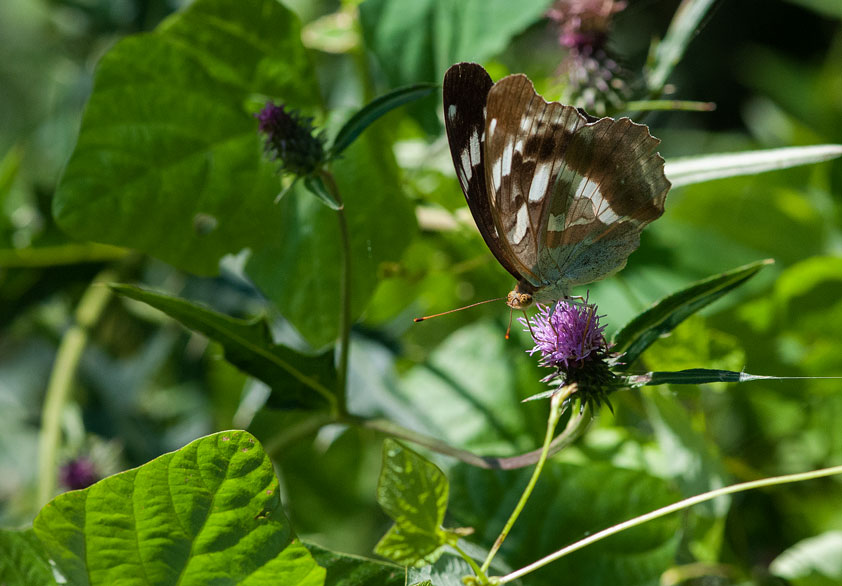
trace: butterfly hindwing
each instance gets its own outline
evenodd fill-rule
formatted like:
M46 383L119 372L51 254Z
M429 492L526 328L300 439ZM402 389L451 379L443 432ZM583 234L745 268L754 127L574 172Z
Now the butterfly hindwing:
M539 264L559 271L538 269L547 282L562 283L556 290L601 279L623 268L629 255L639 246L639 234L645 226L659 217L664 212L664 202L670 185L663 172L663 160L656 151L660 141L650 135L647 126L633 123L627 118L604 118L582 126L573 134L564 157L565 167L558 177L558 200L551 204L552 208L566 210L562 216L551 213L547 226L543 257Z
M475 222L486 244L503 267L518 280L522 278L508 249L499 235L494 220L489 193L486 184L484 150L482 146L485 132L485 110L487 97L493 83L486 71L479 65L472 63L461 63L453 66L446 73L443 85L445 124L451 154L460 184Z

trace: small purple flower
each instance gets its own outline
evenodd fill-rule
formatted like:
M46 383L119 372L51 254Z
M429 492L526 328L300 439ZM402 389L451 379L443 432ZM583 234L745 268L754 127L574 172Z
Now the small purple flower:
M306 176L317 170L325 161L324 137L320 133L316 134L311 118L305 118L294 110L287 110L284 105L278 106L268 101L263 109L255 115L259 123L259 131L265 135L265 151L274 159L280 161L280 172Z
M76 490L85 488L100 480L93 462L84 456L81 456L67 462L61 467L59 475L61 484L71 490Z
M554 372L542 380L559 386L576 382L579 387L577 394L583 406L589 402L600 404L615 382L615 376L611 372L605 359L610 346L604 335L605 326L600 325L596 305L560 299L553 307L538 305L538 312L531 319L519 318L519 322L532 334L535 345L528 353L541 353L540 365L553 368Z

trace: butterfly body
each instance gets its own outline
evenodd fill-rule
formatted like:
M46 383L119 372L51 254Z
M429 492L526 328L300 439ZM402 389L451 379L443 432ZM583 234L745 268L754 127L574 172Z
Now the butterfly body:
M445 124L454 165L468 204L481 235L498 261L518 282L506 299L510 308L523 309L535 302L549 302L568 296L572 287L607 277L624 267L628 257L638 246L641 229L663 213L665 198L670 185L663 173L663 160L656 151L659 141L650 135L647 127L627 119L591 118L571 106L543 100L525 75L511 75L494 84L481 65L461 62L448 70L443 84Z

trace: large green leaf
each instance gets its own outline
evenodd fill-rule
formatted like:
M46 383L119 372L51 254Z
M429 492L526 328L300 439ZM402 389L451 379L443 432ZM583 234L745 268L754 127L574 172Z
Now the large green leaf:
M302 544L295 539L281 506L278 483L270 459L252 436L244 431L227 431L204 437L135 469L111 476L84 490L62 494L45 506L34 522L35 532L61 573L74 585L200 585L213 584L322 586L325 574Z
M226 359L247 373L261 380L271 387L270 405L281 409L325 409L333 405L336 379L333 351L329 351L317 356L307 356L274 342L265 319L260 317L250 320L236 319L182 299L126 285L114 284L112 288L121 295L143 302L156 308L177 320L187 327L201 333L218 342L224 350Z
M385 0L368 0L360 6L360 16L367 45L374 51L394 87L422 81L439 82L448 67L459 60L484 61L498 54L506 48L513 37L541 18L552 0L530 0L514 3L507 0L420 0L410 3Z
M405 568L375 560L334 552L309 543L303 543L319 565L326 570L325 586L405 586Z
M512 568L521 567L595 532L678 500L678 494L664 481L644 473L593 462L582 465L565 464L549 461L534 492L498 555ZM680 516L670 516L613 536L574 553L525 578L524 583L533 586L557 586L562 575L564 584L586 584L590 586L656 586L661 573L673 564L680 539ZM492 471L461 465L450 471L452 495L448 514L460 524L473 527L477 532L468 539L489 547L493 543L528 481L532 470Z
M414 566L432 564L441 554L440 548L446 542L447 534L441 527L447 507L449 485L442 471L423 457L394 440L385 439L383 449L383 465L377 489L377 501L396 523L376 546L375 552L402 565Z
M32 529L24 531L18 531L0 530L0 583L4 586L47 586L55 584L48 558Z
M129 37L117 43L102 59L98 67L93 92L86 109L76 147L55 196L53 210L58 224L74 237L135 248L199 274L215 274L219 258L250 246L254 251L275 238L281 227L281 212L272 203L280 187L272 164L264 160L256 123L248 104L253 95L271 96L297 107L319 102L318 89L301 40L297 17L275 0L199 0L151 33Z
M283 224L278 233L249 259L246 269L256 283L280 308L283 314L314 347L320 347L337 339L340 308L340 270L344 245L340 235L339 216L312 195L297 186L282 198L278 206ZM377 284L382 263L398 261L415 233L416 221L409 200L403 196L397 167L381 120L370 127L359 139L355 140L331 166L343 203L350 238L351 301L352 319L358 317L365 308Z
M392 88L420 82L440 82L447 68L454 63L461 61L485 61L503 51L509 44L512 38L540 19L552 2L548 0L523 0L517 3L506 0L415 0L411 2L397 2L389 0L368 0L360 5L360 19L367 47L375 54ZM432 133L438 124L432 104L423 104L411 109Z
M745 282L772 261L763 260L699 281L679 291L661 299L626 325L613 337L614 351L623 353L622 361L625 368L631 365L647 347L653 343L662 335L673 329L686 318Z

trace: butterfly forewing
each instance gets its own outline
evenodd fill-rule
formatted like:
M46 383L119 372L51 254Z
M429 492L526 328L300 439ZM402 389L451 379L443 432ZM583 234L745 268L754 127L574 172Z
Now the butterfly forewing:
M446 73L443 85L445 124L451 154L460 184L475 222L486 244L503 267L518 280L522 278L510 251L501 238L496 228L488 190L486 184L483 142L485 130L485 110L487 97L493 83L486 71L479 65L472 63L462 63L452 66Z
M489 94L487 105L485 153L486 165L486 182L490 185L499 231L503 234L512 254L522 266L521 273L536 287L546 286L548 278L542 274L540 264L547 223L551 213L563 213L561 209L551 212L552 203L566 204L567 198L552 198L557 179L565 165L565 155L571 136L587 122L574 108L556 103L548 103L536 93L531 82L524 75L511 75L496 83Z

